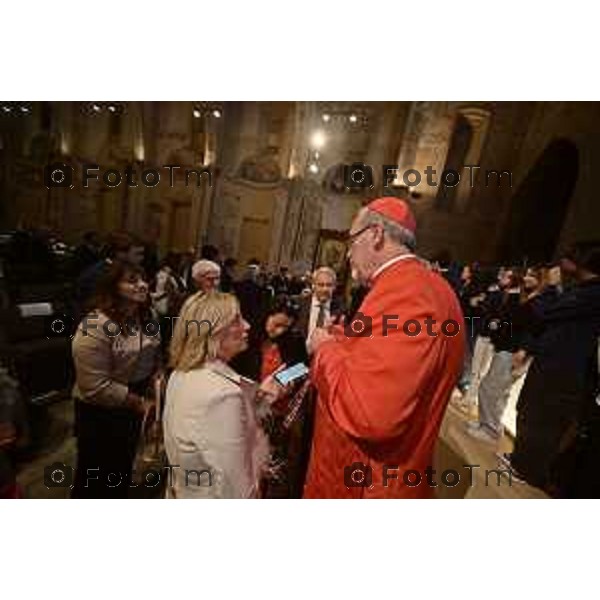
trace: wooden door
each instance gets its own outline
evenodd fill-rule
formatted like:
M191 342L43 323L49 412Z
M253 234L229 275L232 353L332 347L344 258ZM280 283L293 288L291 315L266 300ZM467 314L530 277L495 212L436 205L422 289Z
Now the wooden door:
M270 220L266 218L254 217L245 216L242 221L239 238L238 260L240 264L245 264L251 259L257 259L262 262L267 262L269 257L270 233Z

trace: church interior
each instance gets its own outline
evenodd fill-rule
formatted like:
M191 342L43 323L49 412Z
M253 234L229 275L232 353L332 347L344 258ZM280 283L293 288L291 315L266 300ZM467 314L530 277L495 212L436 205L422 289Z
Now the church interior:
M594 199L594 175L600 156L598 128L600 108L597 102L501 102L59 102L5 103L0 107L1 221L4 230L19 227L45 227L60 233L67 243L77 243L86 231L128 230L158 244L160 251L186 251L210 243L242 264L253 257L268 265L312 266L320 241L348 229L355 210L370 199L389 194L408 199L416 213L420 254L431 258L446 252L459 261L550 260L563 247L596 234L599 209ZM83 188L80 172L87 163L122 171L176 165L180 173L201 166L210 170L212 182L185 186L183 181L168 185L168 171L162 168L162 180L156 187L119 185L114 188L93 180ZM63 162L74 167L74 188L44 186L43 166ZM348 188L343 181L343 166L358 163L373 166L373 186ZM447 168L462 174L458 186L428 185L424 174L429 166L439 177ZM419 185L408 185L399 177L411 169L423 174ZM382 166L396 165L398 178L384 186ZM508 171L511 177L485 178L486 171Z
M101 240L115 232L128 232L151 248L158 261L170 253L200 257L203 247L217 248L220 260L236 259L236 276L241 276L249 263L258 263L265 272L276 272L283 267L295 278L326 265L336 271L341 294L348 295L352 286L345 239L358 211L373 199L391 195L407 202L416 217L417 254L435 264L487 266L549 264L575 243L600 237L600 205L596 200L595 174L600 170L600 102L387 101L371 102L162 101L0 102L0 237L2 268L2 310L11 311L15 303L54 302L73 281L48 281L47 274L24 263L19 271L7 249L17 232L42 232L58 255L67 255L91 231ZM26 365L16 379L30 403L32 447L24 450L17 477L26 497L67 498L68 489L44 486L43 467L54 460L73 464L75 450L69 389L73 375L65 365L66 346L52 347L37 324L18 336L2 331L2 362L12 366L17 346L25 355L33 343L48 368L49 383L37 383L35 372ZM496 469L498 450L510 451L514 435L514 415L505 416L506 432L497 449L464 433L463 425L473 415L451 400L440 432L435 459L440 470L474 464ZM547 494L525 483L486 485L475 475L476 485L440 488L438 497L544 498ZM349 179L356 164L367 169L367 182ZM66 179L48 180L55 165L66 165ZM431 186L425 173L434 170L437 182ZM128 185L127 172L136 173L136 185ZM24 283L8 281L22 275Z

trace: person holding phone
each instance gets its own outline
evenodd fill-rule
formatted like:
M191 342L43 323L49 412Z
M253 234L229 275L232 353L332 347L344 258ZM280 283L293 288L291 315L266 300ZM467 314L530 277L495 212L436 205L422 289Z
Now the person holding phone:
M213 292L195 297L185 305L175 327L170 349L170 365L173 369L167 385L163 424L165 447L169 464L178 467L170 469L167 498L259 498L261 494L261 481L269 463L269 445L260 423L260 416L287 391L285 387L278 385L270 375L258 385L235 370L231 365L234 358L247 349L250 326L243 318L238 301L232 294Z
M239 373L257 381L262 381L279 369L284 364L291 366L297 363L307 361L307 354L302 337L295 327L298 320L298 307L286 297L279 297L267 312L258 328L249 331L249 342L246 350L232 360L232 364Z
M306 378L306 366L303 378L300 365L307 364L308 358L303 337L295 329L298 317L298 307L286 297L280 297L268 311L260 327L255 331L250 331L248 349L233 360L233 365L239 373L259 382L265 381L274 374L277 381L289 390L265 417L263 423L268 435L273 457L273 462L276 467L272 476L266 479L263 494L267 497L299 497L303 475L303 466L307 459L304 455L301 442L305 425L303 406L299 408L297 417L289 428L284 425L299 383ZM284 378L278 379L279 374Z

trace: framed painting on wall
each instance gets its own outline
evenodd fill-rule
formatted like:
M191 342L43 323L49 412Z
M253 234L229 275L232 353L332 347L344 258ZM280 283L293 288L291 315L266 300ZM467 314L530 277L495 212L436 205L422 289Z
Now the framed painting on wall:
M322 229L319 233L319 237L316 251L313 263L313 269L323 266L328 266L336 271L338 278L338 284L340 289L345 289L349 272L349 265L346 257L347 253L347 233L339 231Z

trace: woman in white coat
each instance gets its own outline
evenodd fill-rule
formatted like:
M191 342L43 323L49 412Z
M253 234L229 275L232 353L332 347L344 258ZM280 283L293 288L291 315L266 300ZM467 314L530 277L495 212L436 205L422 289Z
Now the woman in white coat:
M237 299L233 295L215 292L194 298L184 306L176 325L170 349L170 358L173 371L168 382L163 420L165 446L169 462L168 498L259 498L261 477L269 462L268 443L259 422L259 412L281 396L285 390L271 378L260 385L236 373L227 363L247 347L249 325L242 317Z

